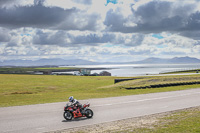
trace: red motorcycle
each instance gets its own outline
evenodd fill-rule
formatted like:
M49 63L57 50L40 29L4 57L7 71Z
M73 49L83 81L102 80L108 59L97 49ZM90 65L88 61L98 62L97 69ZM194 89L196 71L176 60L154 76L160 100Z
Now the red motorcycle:
M64 108L64 113L63 115L66 120L72 120L72 118L76 118L83 117L92 118L93 116L93 111L90 109L89 108L90 104L88 103L83 105L83 108L77 107L79 106L74 106L68 103Z

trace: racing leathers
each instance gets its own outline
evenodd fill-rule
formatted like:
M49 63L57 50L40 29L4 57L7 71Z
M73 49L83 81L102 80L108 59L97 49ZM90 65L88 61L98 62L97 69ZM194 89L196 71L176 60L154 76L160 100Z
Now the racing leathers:
M82 104L80 104L78 100L74 99L73 99L71 103L72 103L73 106L78 106L76 107L82 108Z

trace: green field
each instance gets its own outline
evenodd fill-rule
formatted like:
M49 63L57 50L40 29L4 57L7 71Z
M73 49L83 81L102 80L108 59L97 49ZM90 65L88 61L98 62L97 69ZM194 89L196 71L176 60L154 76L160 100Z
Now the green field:
M114 131L112 132L119 133L123 132L130 133L199 133L200 131L200 107L196 107L196 108L187 109L182 111L177 111L166 116L162 118L159 118L156 122L150 123L152 124L143 125L139 128L131 127L129 127L125 130L118 131Z
M83 99L98 98L119 96L140 94L149 93L169 91L180 90L192 88L196 88L200 87L200 85L179 86L175 87L156 88L146 89L127 90L126 87L135 86L140 86L150 84L154 84L170 82L200 81L200 75L187 76L183 76L149 77L143 77L143 79L140 79L129 81L114 84L114 79L117 77L89 76L67 76L45 75L20 75L4 74L0 74L0 107L10 106L23 105L45 103L49 103L56 102L67 101L69 96L73 95L76 99Z
M46 103L53 102L66 101L68 97L72 95L79 99L84 99L88 98L101 97L102 94L98 93L98 92L97 88L100 87L114 83L113 82L113 77L95 77L73 76L66 76L44 75L20 75L2 74L4 75L0 75L0 106L5 106L22 105L31 104Z
M71 71L69 70L74 71L76 70L77 72L80 68L63 67L0 67L0 74L31 74L31 72L35 72L40 71L44 72L45 71Z

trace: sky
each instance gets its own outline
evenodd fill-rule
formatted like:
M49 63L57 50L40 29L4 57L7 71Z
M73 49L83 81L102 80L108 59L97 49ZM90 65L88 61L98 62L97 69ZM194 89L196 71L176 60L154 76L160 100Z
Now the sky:
M48 58L75 59L81 59L99 62L119 62L136 61L152 57L164 58L183 57L188 56L198 58L200 59L200 0L0 0L0 61L21 59L26 60L37 60L43 58L50 59Z

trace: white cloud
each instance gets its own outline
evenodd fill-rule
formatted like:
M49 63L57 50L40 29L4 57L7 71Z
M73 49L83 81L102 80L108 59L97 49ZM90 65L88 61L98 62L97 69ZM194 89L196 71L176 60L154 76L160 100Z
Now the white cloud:
M47 0L49 1L45 1L44 5L48 7L50 6L51 7L56 7L54 6L59 7L60 7L64 9L68 9L77 8L81 10L86 10L89 6L90 5L85 5L82 3L76 3L75 1L69 0Z
M34 1L32 0L1 0L0 3L0 8L7 8L5 9L10 8L12 8L22 6L27 6L34 5Z
M109 3L108 5L106 0L25 0L5 0L0 2L0 57L3 59L24 58L31 59L31 57L35 59L44 57L49 58L55 57L66 58L82 58L90 60L113 61L117 61L121 58L124 61L141 59L153 56L165 57L182 56L190 55L199 58L200 48L200 39L199 35L200 25L200 2L195 0L158 0L118 0L117 4ZM157 37L154 35L160 35Z

